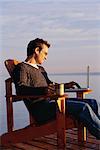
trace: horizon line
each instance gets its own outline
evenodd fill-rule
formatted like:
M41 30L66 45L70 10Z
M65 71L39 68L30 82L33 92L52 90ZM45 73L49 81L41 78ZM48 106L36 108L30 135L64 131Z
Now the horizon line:
M66 73L68 72L65 72L61 73L47 73L50 75L87 75L87 72L70 72ZM100 72L90 72L89 75L100 75Z

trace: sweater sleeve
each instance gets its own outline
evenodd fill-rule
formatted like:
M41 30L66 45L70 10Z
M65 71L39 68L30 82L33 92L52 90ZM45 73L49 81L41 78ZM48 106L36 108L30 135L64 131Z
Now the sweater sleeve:
M18 86L17 84L16 89L16 91L18 95L43 95L47 94L48 90L48 88L46 87L31 87L23 85Z

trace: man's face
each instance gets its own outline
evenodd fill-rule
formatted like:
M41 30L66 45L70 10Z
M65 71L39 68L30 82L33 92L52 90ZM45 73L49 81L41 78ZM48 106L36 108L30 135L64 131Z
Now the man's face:
M42 64L44 61L45 60L47 59L48 51L48 47L44 44L43 43L42 50L38 53L37 54L36 61L38 64Z

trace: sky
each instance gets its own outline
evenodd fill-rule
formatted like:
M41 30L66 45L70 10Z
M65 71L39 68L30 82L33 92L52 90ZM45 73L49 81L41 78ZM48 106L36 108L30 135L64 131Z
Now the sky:
M21 61L24 61L26 57L26 50L28 42L38 37L48 41L51 45L48 56L48 60L44 62L43 66L45 67L48 73L65 73L82 72L86 72L88 64L90 67L90 72L100 72L100 0L0 0L0 65L0 69L3 74L7 72L4 66L4 60L9 58L13 59L17 59Z

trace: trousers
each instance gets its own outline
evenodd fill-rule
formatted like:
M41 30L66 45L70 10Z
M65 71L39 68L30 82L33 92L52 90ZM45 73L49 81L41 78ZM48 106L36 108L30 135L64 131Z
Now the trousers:
M77 120L81 122L86 126L90 133L98 139L100 139L100 122L99 105L95 99L85 99L79 100L76 98L70 98L65 101L67 110L67 112L65 112L73 117ZM55 119L56 117L57 108L57 104L55 100L47 101L48 100L43 100L43 101L35 103L33 106L31 110L31 112L34 117L39 124L43 124L47 122Z

